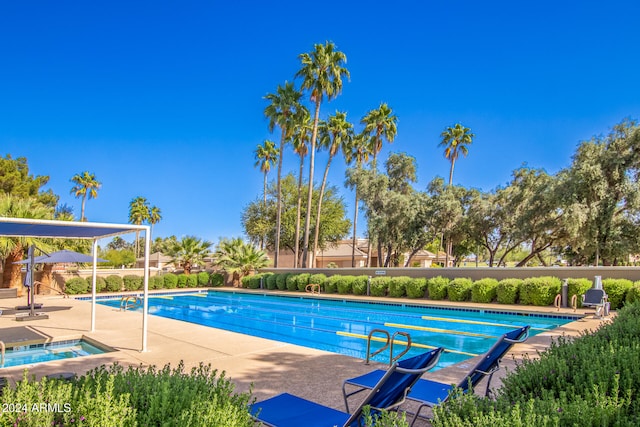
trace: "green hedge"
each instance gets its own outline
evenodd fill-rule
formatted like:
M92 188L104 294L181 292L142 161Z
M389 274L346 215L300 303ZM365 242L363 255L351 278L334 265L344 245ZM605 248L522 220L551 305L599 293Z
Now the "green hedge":
M283 273L285 274L278 274L276 280L276 285L278 290L286 290L287 288L287 277L291 274L287 273Z
M164 278L161 276L156 275L149 278L149 289L162 289L164 286Z
M305 273L300 273L302 274L298 274L296 278L296 282L297 290L300 291L304 292L306 290L306 286L311 282L309 282L311 274Z
M354 295L366 295L368 282L369 278L365 275L355 276L352 285L352 290Z
M75 277L70 279L65 282L65 292L68 294L82 294L89 293L90 289L89 285L85 279L79 277Z
M632 288L633 282L627 279L602 279L603 288L606 293L608 297L608 301L611 303L611 310L621 308L625 300L627 291Z
M383 297L387 295L390 284L390 279L387 277L372 277L370 285L370 296L381 296Z
M634 303L638 301L640 301L640 281L635 281L633 285L627 292L625 303L625 304L629 304Z
M427 288L427 280L424 278L414 278L409 281L406 286L406 292L408 298L424 298Z
M125 275L123 278L124 289L127 291L134 291L139 290L143 288L143 277L136 275Z
M343 295L352 293L352 288L355 276L341 276L341 279L336 283L337 287L337 291L338 293Z
M204 271L197 273L197 283L199 287L205 287L209 285L210 281L210 274Z
M215 272L210 275L210 283L212 287L218 287L223 286L224 282L224 275L221 273Z
M527 305L545 306L552 305L556 296L560 293L561 285L561 280L556 277L544 276L525 279L520 288L520 303Z
M266 288L269 290L273 290L277 289L276 280L278 276L277 274L271 274L266 277Z
M324 292L327 293L337 293L337 287L338 282L342 279L342 275L333 275L328 278L324 285Z
M438 277L431 278L427 280L428 295L429 299L436 300L443 300L447 298L447 290L450 280L450 279L440 276L436 276Z
M177 288L186 288L187 286L188 275L184 273L180 273L182 274L178 274L177 279L178 277L177 284Z
M298 274L291 274L286 276L285 281L286 285L286 289L289 291L296 291L297 289L297 280Z
M515 304L518 302L520 294L520 288L524 280L520 279L511 278L507 279L500 280L496 289L496 299L498 303L505 304Z
M469 301L471 298L471 293L473 282L470 278L455 278L449 283L447 292L450 301L460 302Z
M96 292L103 292L106 288L106 279L100 276L96 276ZM88 287L88 292L91 292L92 286L92 280L93 282L92 276L90 276L85 279L87 281Z
M484 278L486 279L481 279L474 282L471 289L471 301L475 303L492 303L496 299L497 295L498 280L491 278Z
M123 290L123 280L121 276L117 275L110 275L105 278L106 286L106 290L109 292L119 292Z
M172 273L168 273L164 275L164 288L169 289L174 289L177 287L178 281L178 277L176 274Z
M401 297L405 297L407 293L406 289L409 282L411 282L411 278L404 276L400 276L396 277L390 277L389 290L389 296L394 297L400 298Z
M568 300L567 302L570 306L573 295L576 295L577 307L582 307L582 296L586 291L592 287L592 283L589 279L583 278L567 278L568 292Z

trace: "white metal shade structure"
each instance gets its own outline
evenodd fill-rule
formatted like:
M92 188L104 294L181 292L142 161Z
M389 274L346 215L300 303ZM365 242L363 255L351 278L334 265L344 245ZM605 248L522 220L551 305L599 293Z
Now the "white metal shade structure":
M147 351L148 302L150 236L149 226L145 225L119 224L61 221L0 217L0 236L16 237L60 238L93 240L92 254L93 258L91 314L91 332L95 331L96 319L96 290L97 246L98 239L135 232L144 232L145 242L144 275L143 321L142 326L142 346L141 351Z

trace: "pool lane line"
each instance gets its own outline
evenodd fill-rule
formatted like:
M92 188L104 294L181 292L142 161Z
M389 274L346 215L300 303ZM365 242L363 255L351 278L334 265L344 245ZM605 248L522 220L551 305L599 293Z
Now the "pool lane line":
M496 323L480 321L476 321L460 319L454 319L441 317L423 316L422 315L422 319L427 320L446 321L444 322L461 323L481 325L501 327L507 327L515 329L521 327L515 325ZM536 328L532 327L529 329L533 330L546 331L550 330L547 328Z
M421 326L409 325L393 323L385 323L384 326L391 327L424 331L437 333L457 335L461 335L473 337L488 338L498 338L498 336L490 335L468 332L435 328L425 327Z
M355 338L365 339L365 340L369 338L368 335L365 335L347 332L341 331L336 331L337 335ZM479 354L453 350L445 348L444 352L463 355L474 357L479 355ZM438 347L432 346L424 344L416 343L412 342L411 347L414 347L428 349L434 349ZM373 341L385 342L388 341L384 338L378 337L371 337L372 342ZM394 340L394 344L407 345L407 341Z

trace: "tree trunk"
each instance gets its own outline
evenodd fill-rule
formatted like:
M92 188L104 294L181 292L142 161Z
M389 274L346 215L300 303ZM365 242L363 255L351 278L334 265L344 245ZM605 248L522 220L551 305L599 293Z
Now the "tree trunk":
M309 182L308 185L309 188L307 200L307 210L305 220L305 228L303 246L303 251L302 268L307 268L307 263L309 247L310 222L311 218L311 213L313 189L313 180L316 145L318 127L320 104L320 98L318 97L316 101L316 105L314 117L314 122L311 141L310 154Z
M317 254L319 234L321 213L322 203L329 169L331 164L332 156L330 155L326 166L321 187L319 196L315 228L314 233L314 243L313 247L314 261L314 267L316 267L315 260L315 254Z
M301 156L299 172L298 188L297 211L296 223L295 236L294 261L294 268L298 268L299 258L299 247L300 229L301 211L302 193L302 189L303 177L302 179L304 160L304 156Z
M284 146L286 134L285 129L282 129L282 133L279 150L279 154L277 176L277 199L276 222L275 238L274 259L274 268L278 267L280 244L281 218L282 203L281 184L281 175L283 159Z
M38 290L37 294L50 294L53 288L51 284L52 284L52 273L54 264L47 263L43 265L42 274L40 278L40 282L42 286L37 288Z
M21 275L22 264L14 264L23 259L23 245L17 244L15 248L10 252L5 260L5 267L3 271L3 287L8 288L17 288L17 296L23 296L22 274Z
M353 226L353 230L352 253L352 268L355 268L355 251L357 243L356 232L357 228L358 210L358 188L356 184L355 191L355 209Z

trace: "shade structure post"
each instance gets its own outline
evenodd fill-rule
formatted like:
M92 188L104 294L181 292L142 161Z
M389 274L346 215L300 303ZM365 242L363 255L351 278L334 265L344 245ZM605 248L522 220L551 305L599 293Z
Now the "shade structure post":
M147 340L148 318L148 296L149 274L149 267L150 245L150 230L148 226L145 230L145 246L144 267L143 290L144 288L143 307L143 313L142 336L142 347L141 351L146 353L147 349Z
M93 239L92 254L93 258L92 269L92 289L91 312L91 324L90 331L95 333L96 313L96 295L97 261L98 243L98 239Z

